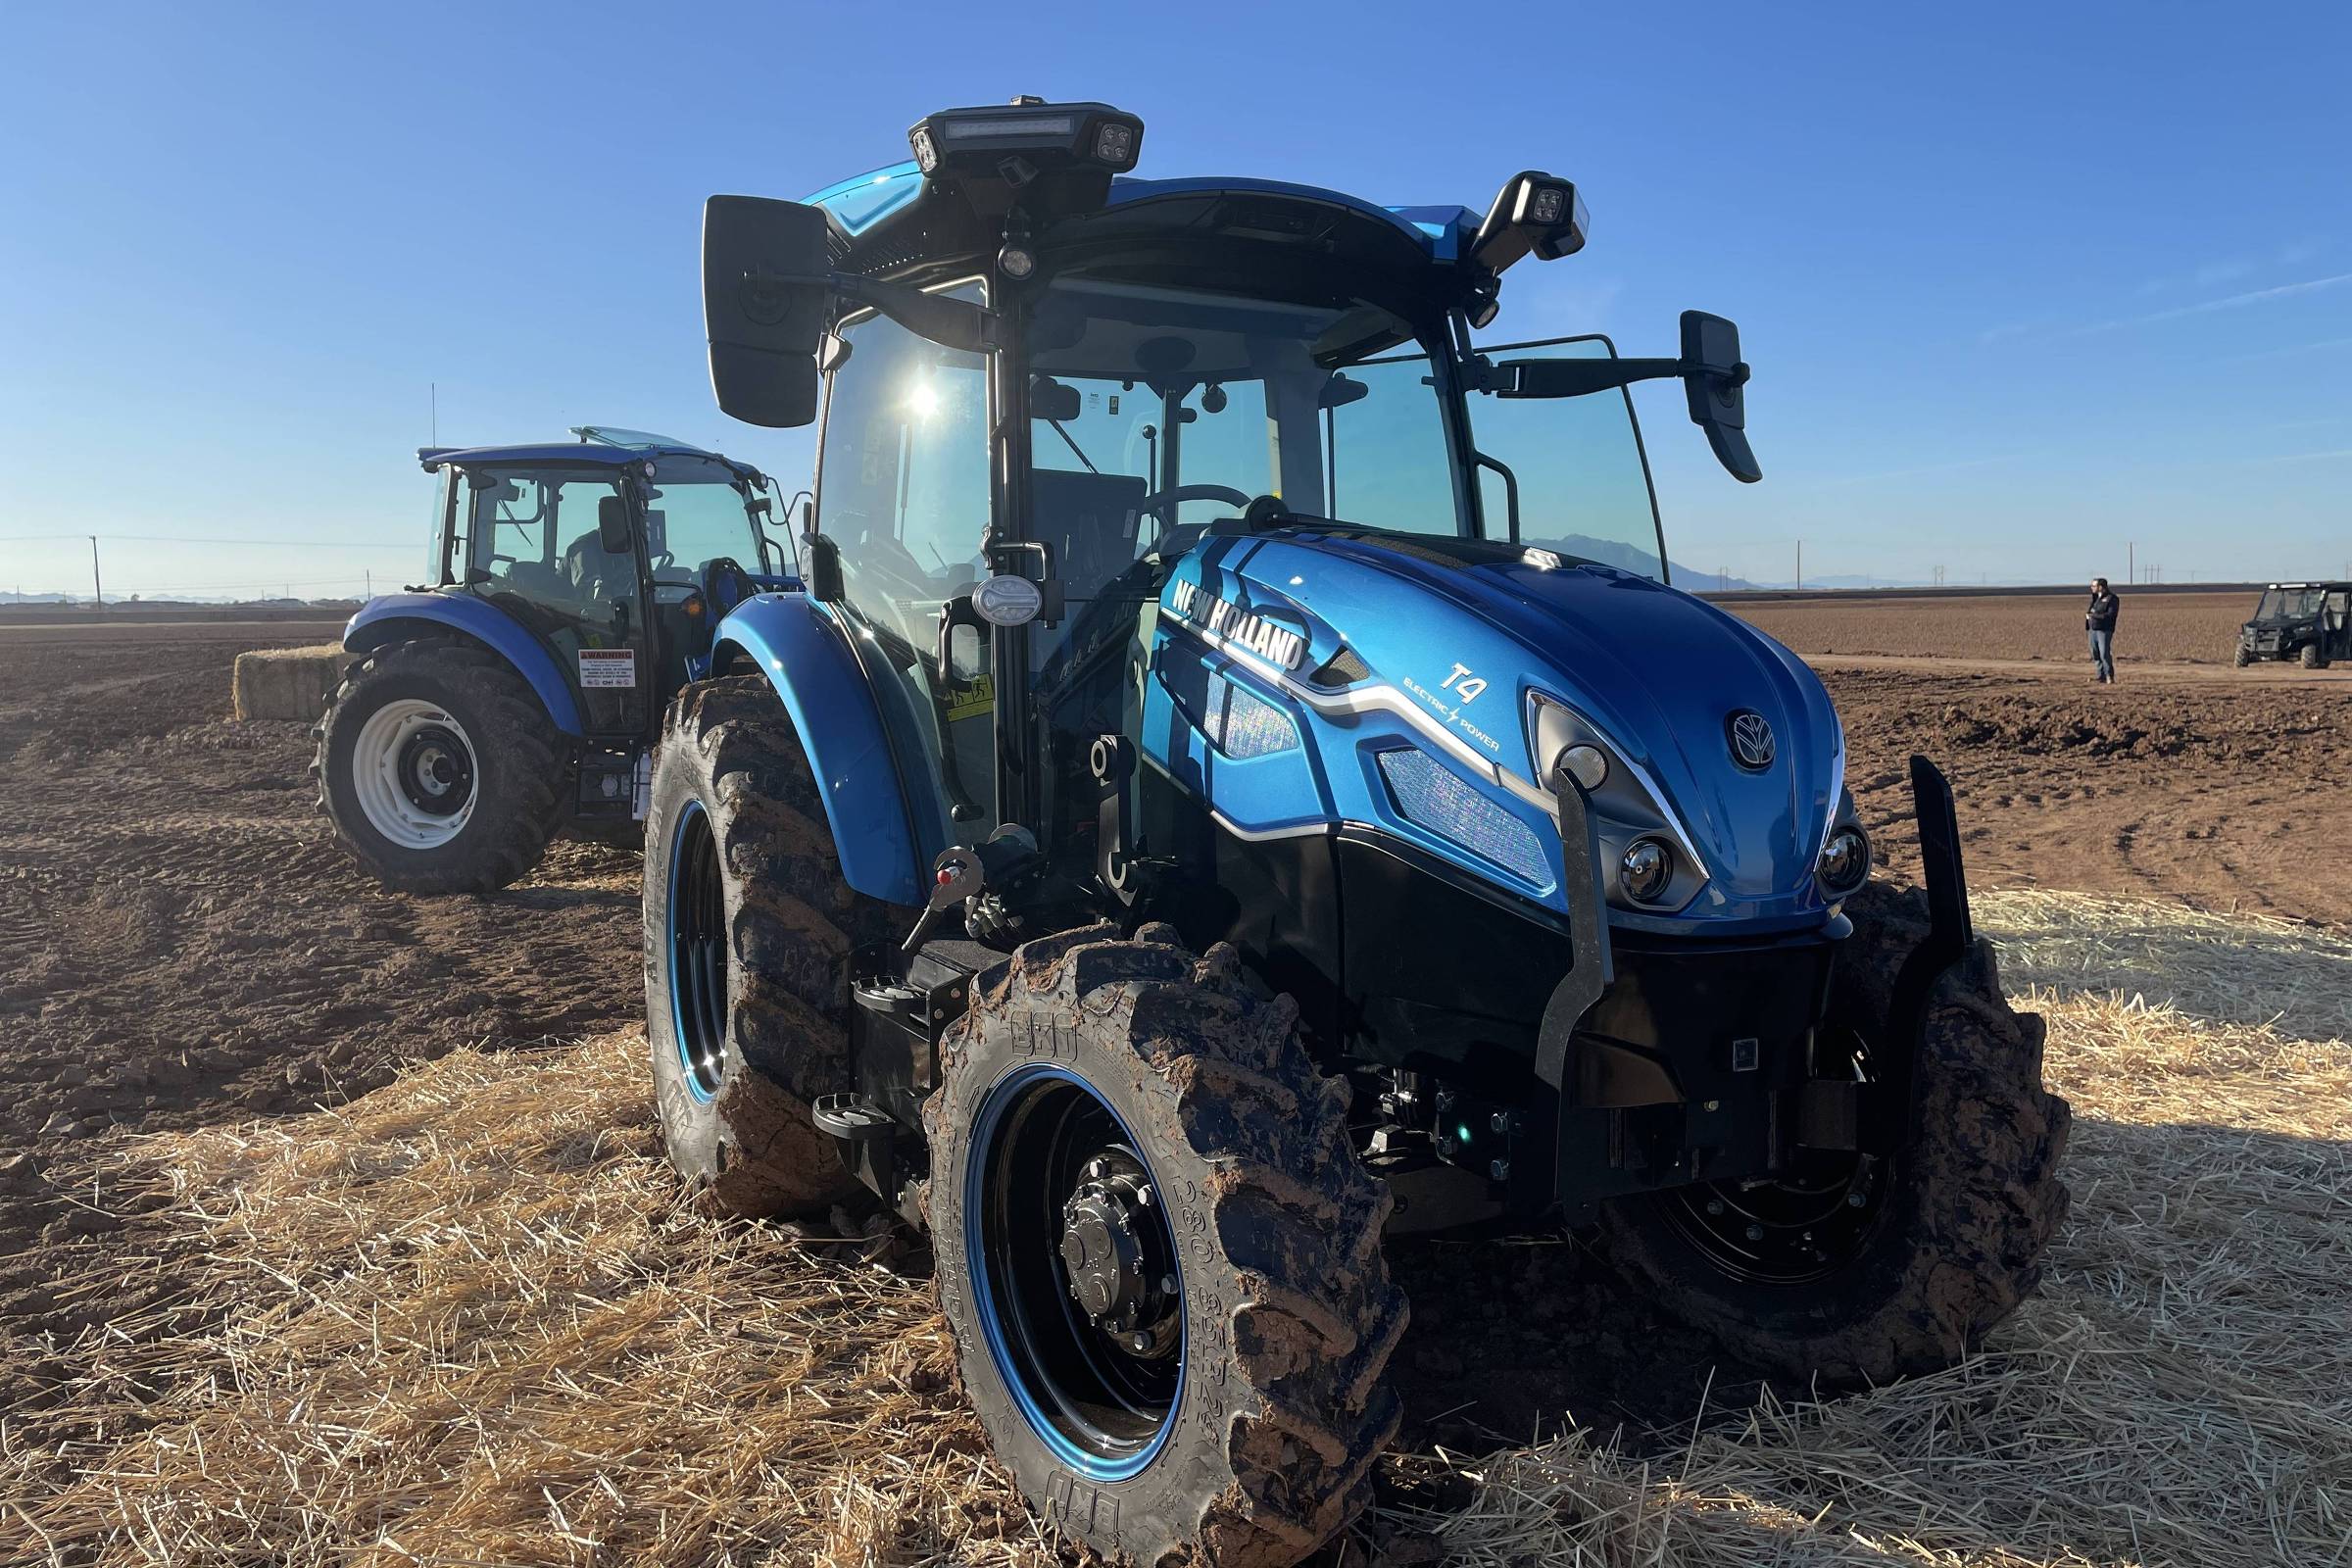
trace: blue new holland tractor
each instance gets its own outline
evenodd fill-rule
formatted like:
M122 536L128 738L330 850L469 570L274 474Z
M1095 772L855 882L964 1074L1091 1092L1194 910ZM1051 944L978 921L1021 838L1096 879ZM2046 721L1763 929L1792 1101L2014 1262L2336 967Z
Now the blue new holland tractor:
M2040 1020L2012 1012L1969 922L1951 795L1933 765L1914 762L1925 891L1874 882L1834 707L1808 667L1768 638L1673 586L1627 384L1673 376L1724 466L1754 480L1732 323L1691 312L1676 358L1620 359L1602 337L1487 344L1507 268L1579 251L1587 214L1570 181L1522 172L1485 209L1386 207L1333 191L1247 178L1137 179L1142 122L1102 104L1022 101L921 120L907 161L795 202L712 197L702 242L711 376L721 409L762 426L823 421L799 587L752 596L717 626L710 671L669 704L646 825L644 968L659 1112L672 1161L708 1203L734 1214L820 1213L862 1197L927 1228L966 1392L1028 1502L1065 1536L1122 1563L1291 1564L1332 1539L1362 1506L1399 1407L1383 1372L1407 1318L1383 1235L1569 1224L1745 1368L1828 1389L1949 1364L2032 1289L2066 1199L2055 1173L2069 1112L2040 1083Z
M717 618L741 600L794 581L789 546L767 531L777 505L772 483L754 467L669 438L604 426L581 426L578 443L419 451L422 467L442 476L427 586L371 598L348 623L342 643L355 658L315 732L319 806L352 855L386 887L415 892L489 892L529 872L556 832L634 844L654 747L668 699L704 670Z

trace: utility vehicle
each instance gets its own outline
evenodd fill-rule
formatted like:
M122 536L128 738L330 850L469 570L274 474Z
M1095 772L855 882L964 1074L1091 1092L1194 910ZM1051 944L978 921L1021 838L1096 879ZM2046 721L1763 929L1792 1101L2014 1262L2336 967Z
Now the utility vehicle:
M442 476L426 586L372 598L348 622L342 644L355 658L315 732L319 805L354 857L387 887L419 892L490 892L530 871L557 831L634 844L664 705L703 666L719 614L756 592L791 583L791 548L766 527L778 504L772 483L755 467L666 437L607 426L580 426L577 443L419 450L421 466Z
M2352 582L2270 583L2259 601L2254 616L2242 625L2233 654L2233 664L2241 668L2257 661L2298 661L2305 668L2324 668L2338 659L2352 659Z
M1837 713L1808 667L1771 640L1673 586L1627 384L1672 376L1726 467L1754 480L1733 324L1691 312L1676 358L1619 359L1603 337L1485 344L1508 268L1582 248L1587 212L1569 180L1520 172L1487 209L1401 207L1262 178L1134 178L1143 123L1103 104L1022 101L921 120L908 161L794 202L712 197L702 241L711 377L722 410L765 426L822 420L813 502L800 513L807 590L755 595L719 624L710 673L670 704L647 814L644 956L652 1067L669 1156L709 1203L732 1213L818 1212L864 1193L931 1231L938 1295L978 1415L1030 1503L1065 1535L1119 1562L1293 1563L1359 1510L1399 1410L1383 1371L1406 1321L1383 1234L1577 1225L1670 1311L1711 1330L1742 1365L1826 1388L1948 1364L2030 1290L2066 1199L2055 1174L2068 1109L2041 1087L2039 1019L2011 1012L1970 928L1950 792L1930 763L1913 764L1927 892L1874 884Z

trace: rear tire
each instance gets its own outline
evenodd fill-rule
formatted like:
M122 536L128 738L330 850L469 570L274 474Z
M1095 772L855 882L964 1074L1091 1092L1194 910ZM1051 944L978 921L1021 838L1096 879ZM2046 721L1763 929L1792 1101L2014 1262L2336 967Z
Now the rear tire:
M2328 667L2329 661L2317 642L2304 644L2300 654L2300 662L2303 668L2316 670Z
M388 889L416 893L487 893L509 885L537 866L561 814L567 769L557 733L537 696L506 661L482 646L460 640L428 639L392 644L370 652L350 666L314 733L319 744L311 769L318 784L319 806L359 863Z
M848 1050L850 959L854 949L905 926L892 907L848 886L804 748L765 677L753 675L690 684L667 709L645 825L643 958L649 1042L659 1116L670 1160L707 1208L743 1217L821 1215L861 1189L809 1117L816 1097L851 1088Z
M1990 945L1981 940L1932 986L1918 1049L1910 1145L1875 1168L1859 1161L1852 1187L1831 1194L1820 1235L1850 1235L1850 1251L1829 1257L1815 1276L1740 1277L1695 1222L1712 1188L1688 1189L1616 1201L1603 1208L1603 1234L1614 1258L1671 1313L1716 1338L1740 1362L1788 1383L1829 1390L1873 1385L1939 1369L1962 1358L2037 1285L2045 1249L2068 1210L2068 1193L2056 1175L2072 1114L2065 1101L2041 1087L2043 1022L2006 1005ZM1928 930L1923 897L1874 882L1846 904L1857 930L1837 961L1830 1028L1873 1050L1904 1048L1883 1037L1895 978ZM1722 1191L1720 1200L1762 1211L1756 1192ZM1850 1231L1838 1206L1859 1193Z
M1112 1562L1287 1568L1336 1536L1369 1501L1372 1467L1395 1434L1399 1406L1382 1374L1406 1321L1405 1299L1389 1281L1380 1236L1392 1199L1358 1162L1348 1132L1346 1081L1321 1076L1296 1035L1296 1005L1258 990L1223 944L1197 961L1160 926L1129 942L1099 926L1030 943L983 978L970 1012L946 1041L942 1087L924 1108L933 1169L929 1197L940 1303L956 1342L963 1383L998 1453L1040 1517Z

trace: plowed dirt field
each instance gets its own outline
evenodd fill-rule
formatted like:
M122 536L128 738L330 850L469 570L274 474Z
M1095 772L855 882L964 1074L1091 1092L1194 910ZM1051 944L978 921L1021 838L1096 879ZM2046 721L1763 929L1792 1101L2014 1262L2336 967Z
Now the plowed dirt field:
M9 1447L103 1438L72 1414L93 1336L190 1333L181 1281L170 1231L85 1184L95 1156L140 1134L279 1118L388 1084L404 1064L476 1047L492 1054L629 1030L640 1016L635 857L567 843L526 883L490 899L422 900L383 894L354 874L314 808L305 727L228 721L228 669L241 648L320 641L333 627L0 628L0 1411ZM2327 676L2128 665L2125 685L2099 689L2072 669L2036 673L1884 657L1822 661L1848 729L1852 786L1888 860L1912 871L1904 760L1915 750L1941 761L1958 787L1973 883L2149 895L2352 929L2352 683ZM1600 1291L1555 1249L1478 1257L1424 1248L1397 1259L1416 1296L1414 1331L1396 1359L1420 1442L1473 1443L1477 1432L1518 1435L1564 1404L1639 1418L1689 1412L1700 1390L1704 1353L1655 1328L1634 1353L1612 1341L1566 1366L1558 1347ZM1772 627L1794 644L1849 645L1842 628L1807 636ZM1464 1330L1486 1349L1463 1365Z

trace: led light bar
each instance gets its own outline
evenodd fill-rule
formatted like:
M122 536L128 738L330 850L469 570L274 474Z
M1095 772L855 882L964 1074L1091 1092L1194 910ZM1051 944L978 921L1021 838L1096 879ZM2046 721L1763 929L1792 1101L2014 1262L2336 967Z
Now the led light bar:
M924 117L907 133L916 163L926 174L996 176L1008 157L1019 157L1032 166L1032 175L1085 169L1122 174L1134 168L1140 156L1143 127L1141 120L1102 103L1048 104L1036 98L1020 98L1008 106L952 109Z

